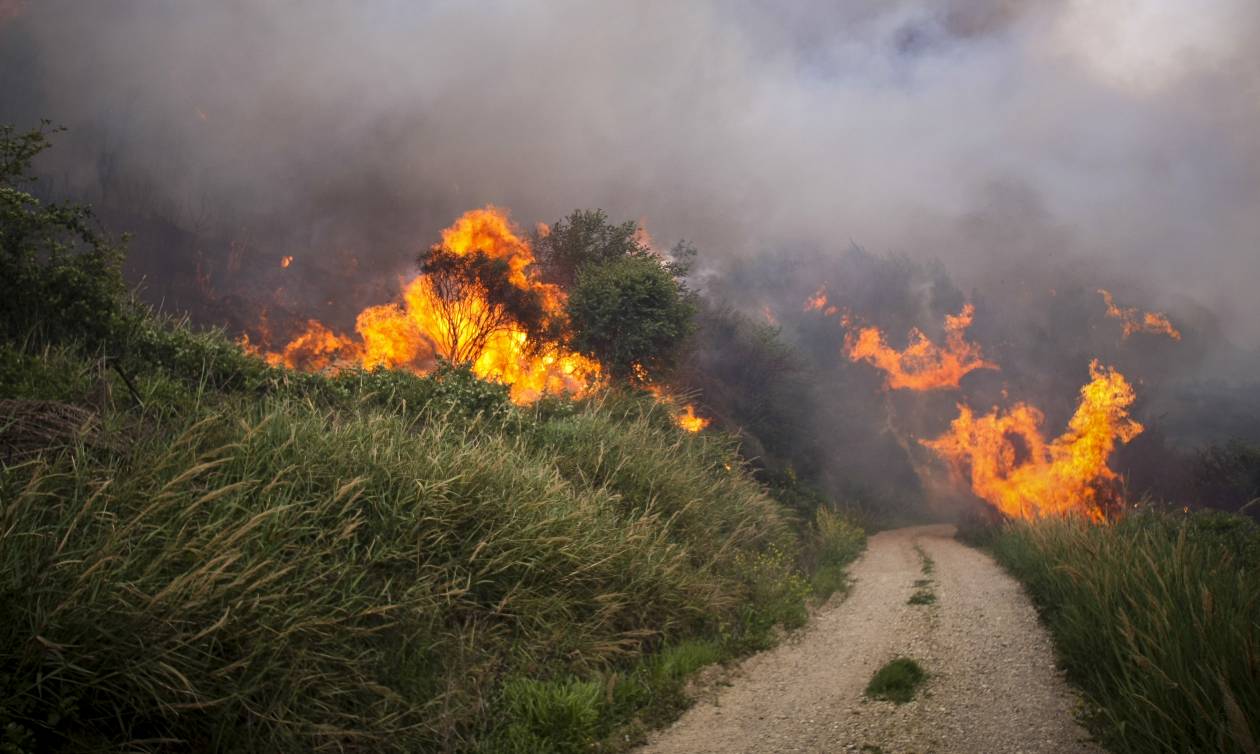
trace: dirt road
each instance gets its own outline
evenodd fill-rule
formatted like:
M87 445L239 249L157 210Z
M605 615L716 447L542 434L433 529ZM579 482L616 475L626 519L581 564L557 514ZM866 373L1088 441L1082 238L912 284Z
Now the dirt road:
M704 752L816 752L1004 754L1100 752L1073 718L1077 702L1055 667L1050 642L1020 586L985 555L954 540L952 526L928 526L882 532L871 538L867 552L850 570L856 584L847 599L823 609L808 628L779 647L748 660L714 699L697 704L672 727L657 734L642 754L688 754ZM864 699L863 692L875 670L897 655L915 658L931 676L914 701L903 705ZM907 599L923 588L935 594L935 604L911 605ZM930 574L924 574L922 552L934 562Z

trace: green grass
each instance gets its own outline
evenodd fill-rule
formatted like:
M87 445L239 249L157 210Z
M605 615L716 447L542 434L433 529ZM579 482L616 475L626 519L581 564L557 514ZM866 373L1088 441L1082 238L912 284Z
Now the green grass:
M1095 728L1104 743L1115 752L1255 752L1260 738L1260 527L1241 517L1207 513L1185 514L1136 513L1112 526L1095 526L1079 520L1008 524L985 538L996 558L1026 585L1051 630L1064 665L1098 711Z
M927 674L915 660L904 657L898 657L887 663L876 672L866 688L866 696L875 699L889 701L899 704L907 703L913 699L918 688L927 678Z
M818 566L841 569L860 549L864 534L829 513L800 530L745 470L731 440L684 433L650 400L612 395L581 403L553 401L523 410L506 403L501 390L454 369L429 377L349 372L335 378L279 372L243 359L214 336L154 327L150 361L131 365L136 399L113 372L68 346L35 350L7 343L0 373L0 398L56 401L86 407L96 418L92 429L32 439L0 420L0 724L12 751L59 751L160 746L232 751L569 751L618 748L686 709L685 678L697 669L772 645L779 630L804 624Z
M921 571L924 576L931 576L934 572L935 565L933 560L920 545L916 544L914 548L920 559L921 565Z
M803 551L803 570L812 574L810 584L814 597L824 602L836 593L846 594L849 586L847 567L864 549L866 544L866 531L855 522L852 516L840 514L823 505L816 510L812 527L807 531Z

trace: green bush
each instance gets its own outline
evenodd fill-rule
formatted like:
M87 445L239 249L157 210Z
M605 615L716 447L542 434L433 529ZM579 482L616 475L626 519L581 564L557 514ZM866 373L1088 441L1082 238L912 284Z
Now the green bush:
M126 302L126 292L121 272L123 247L101 234L89 208L71 204L44 204L27 190L31 160L48 146L48 126L21 134L11 126L0 124L0 334L11 339L34 338L41 343L52 343L69 336L79 340L95 351L113 352L119 335L135 317Z
M1221 514L1150 513L1133 515L1112 526L1096 526L1080 521L1046 521L1008 524L990 536L990 547L999 560L1027 585L1054 636L1064 664L1098 709L1098 731L1104 742L1116 752L1254 752L1260 734L1260 594L1260 527L1243 518Z
M693 320L696 308L691 296L662 260L650 255L625 257L581 268L569 293L567 311L572 331L572 345L575 350L598 360L613 378L624 382L639 380L646 374L655 377L668 372L677 361L681 346L694 329Z

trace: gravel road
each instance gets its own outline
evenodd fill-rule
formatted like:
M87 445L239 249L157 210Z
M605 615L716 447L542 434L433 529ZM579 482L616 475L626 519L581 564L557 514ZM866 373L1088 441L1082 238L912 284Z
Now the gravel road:
M850 571L855 583L847 599L823 608L807 628L777 648L750 658L736 671L731 683L691 709L672 727L657 733L641 754L689 754L707 752L862 752L866 754L980 754L1101 752L1075 720L1077 700L1056 669L1050 642L1021 587L987 556L954 540L952 526L925 526L882 532L870 538L868 550ZM914 701L903 705L864 699L863 690L878 667L896 656L914 657L931 676ZM917 581L929 579L937 601L931 605L908 605ZM920 549L935 563L932 574L924 575Z

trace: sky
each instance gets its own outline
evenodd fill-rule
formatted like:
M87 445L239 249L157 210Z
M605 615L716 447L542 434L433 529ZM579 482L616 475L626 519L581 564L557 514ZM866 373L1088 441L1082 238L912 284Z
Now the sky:
M690 239L713 267L800 250L840 251L856 243L874 251L943 261L965 290L1072 279L1082 285L1118 288L1144 308L1212 311L1227 336L1246 349L1260 343L1260 47L1260 4L1247 0L880 0L773 2L769 0L404 2L123 0L2 0L0 15L0 121L28 124L43 116L68 127L46 169L70 189L91 197L145 185L190 217L203 209L211 222L263 228L265 242L318 255L345 244L364 246L378 274L397 276L459 211L491 203L508 207L523 226L554 221L577 207L603 207L615 218L642 219L657 240Z

